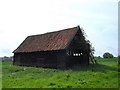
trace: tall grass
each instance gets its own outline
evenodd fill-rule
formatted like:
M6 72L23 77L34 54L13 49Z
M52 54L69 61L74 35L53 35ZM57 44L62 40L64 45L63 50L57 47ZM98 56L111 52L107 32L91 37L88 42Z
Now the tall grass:
M82 66L76 65L78 66L72 66L74 67L64 70L55 69L43 68L27 67L17 66L13 66L11 62L4 62L2 63L3 77L2 76L3 83L2 81L3 88L117 88L118 86L118 74L117 59L100 59L96 61L98 61L98 64L93 65L91 64L88 66Z

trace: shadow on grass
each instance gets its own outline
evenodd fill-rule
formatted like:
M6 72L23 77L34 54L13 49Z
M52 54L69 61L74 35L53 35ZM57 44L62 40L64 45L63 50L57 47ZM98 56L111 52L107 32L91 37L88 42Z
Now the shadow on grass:
M107 71L119 71L120 72L120 66L119 66L119 70L118 69L117 67L112 67L113 66L103 65L103 64L96 63L96 64L90 64L85 66L85 65L76 65L70 68L67 68L67 69L48 68L48 67L44 67L45 68L47 69L48 68L48 69L55 69L55 70L59 70L62 71L62 70L72 70L72 71L92 71L92 72L107 72ZM22 66L22 67L33 67L33 66ZM12 63L9 63L8 65L13 65L14 66ZM41 67L35 67L35 68L41 68ZM18 72L17 70L15 72ZM43 67L42 67L43 68Z
M68 69L71 69L73 71L87 71L98 72L102 72L113 71L117 71L119 70L115 67L111 67L106 65L100 64L96 63L98 64L91 64L87 66L83 65L77 65L70 68Z

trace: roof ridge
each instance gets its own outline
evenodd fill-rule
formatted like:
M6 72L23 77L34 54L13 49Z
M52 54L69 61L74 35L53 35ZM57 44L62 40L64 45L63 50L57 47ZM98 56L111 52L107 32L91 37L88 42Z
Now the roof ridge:
M48 34L59 32L60 32L73 29L78 28L80 28L79 24L78 26L70 28L63 29L55 31L47 32L42 34L30 35L28 37L38 36Z

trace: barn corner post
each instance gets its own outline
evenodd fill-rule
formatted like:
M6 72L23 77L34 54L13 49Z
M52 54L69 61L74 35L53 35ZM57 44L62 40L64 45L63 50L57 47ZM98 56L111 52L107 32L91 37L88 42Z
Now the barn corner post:
M13 60L13 65L20 65L21 61L20 54L18 53L14 53Z
M16 53L14 53L13 60L13 65L18 65L18 61L20 60L16 60L17 58L17 57Z
M57 55L57 68L60 69L66 69L66 50L59 50L58 54Z
M89 56L90 58L90 49L89 44L86 43L85 48L83 53L83 57L84 63L87 67L89 65L90 61Z

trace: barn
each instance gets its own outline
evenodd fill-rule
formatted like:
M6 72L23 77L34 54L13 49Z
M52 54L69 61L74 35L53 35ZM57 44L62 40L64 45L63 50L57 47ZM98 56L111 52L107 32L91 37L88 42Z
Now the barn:
M13 65L26 66L44 67L46 68L65 68L70 67L74 65L81 64L87 65L89 64L90 50L90 46L86 41L83 33L79 25L75 27L69 28L66 29L53 32L45 33L46 34L41 34L29 36L20 44L17 49L13 51L14 55Z

